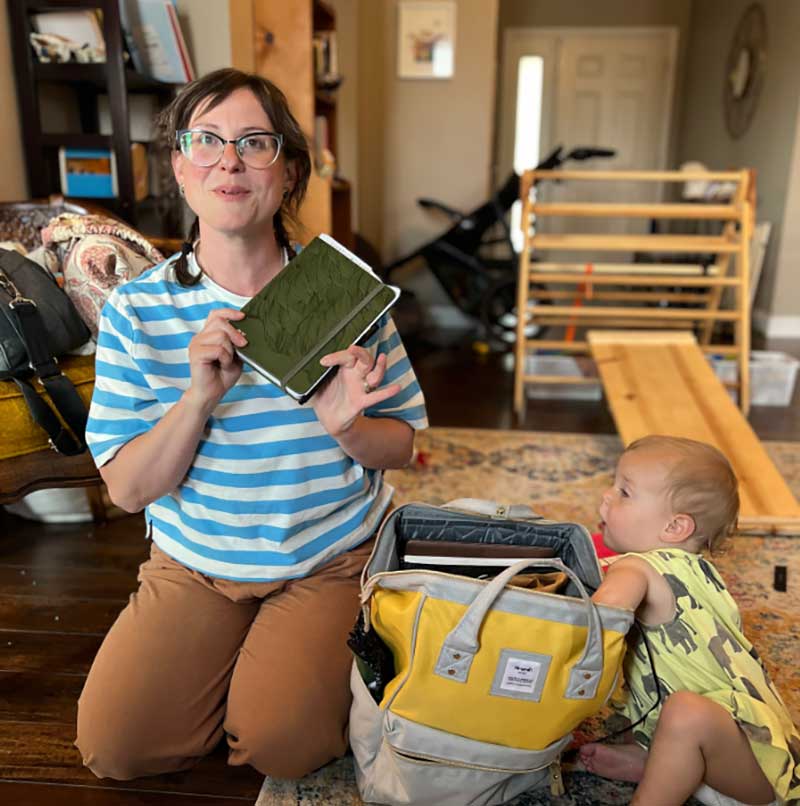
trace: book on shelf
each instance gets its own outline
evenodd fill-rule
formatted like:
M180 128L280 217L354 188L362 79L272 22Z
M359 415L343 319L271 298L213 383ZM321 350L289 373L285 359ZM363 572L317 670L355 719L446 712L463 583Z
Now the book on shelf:
M117 168L114 152L110 149L87 149L60 147L59 152L59 166L61 190L63 195L79 198L115 198L119 195L118 190ZM148 196L148 164L146 147L140 143L132 143L131 148L131 156L134 186L134 199L140 201Z
M182 84L194 79L195 74L173 0L120 0L120 12L123 34L135 69L142 74L166 83Z
M88 45L94 48L104 48L105 44L101 25L96 10L90 9L71 10L43 12L31 15L31 21L34 28L38 33L57 35L70 40L78 45Z
M286 264L283 270L242 308L247 317L235 324L247 336L248 344L236 351L247 364L299 402L306 402L336 368L322 366L319 362L322 356L365 342L374 331L380 319L398 299L399 289L384 283L367 264L332 238L323 234L314 239Z

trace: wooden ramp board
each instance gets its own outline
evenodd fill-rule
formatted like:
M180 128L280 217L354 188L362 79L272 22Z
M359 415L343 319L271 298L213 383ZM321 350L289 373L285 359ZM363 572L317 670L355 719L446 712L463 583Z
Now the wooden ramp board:
M800 534L800 506L760 441L714 373L691 332L627 331L606 331L589 331L587 336L617 428L625 445L642 436L655 433L687 437L715 445L728 457L739 480L741 506L739 530L748 532Z

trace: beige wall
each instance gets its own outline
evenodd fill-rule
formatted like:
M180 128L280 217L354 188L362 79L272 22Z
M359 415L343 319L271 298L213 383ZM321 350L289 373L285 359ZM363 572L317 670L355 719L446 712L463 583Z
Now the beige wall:
M353 231L359 231L359 213L358 192L359 188L358 159L359 138L358 125L359 67L358 37L359 31L359 0L328 0L335 13L338 50L339 70L345 79L337 91L337 130L336 134L337 148L337 173L351 182L352 206L351 212Z
M457 0L457 11L454 78L446 80L398 79L396 66L397 0L361 0L359 37L361 62L359 66L359 177L361 189L359 213L362 233L378 247L387 261L431 238L443 230L443 222L424 214L416 205L416 197L432 196L456 208L470 208L485 200L489 192L496 65L497 0Z
M213 70L231 65L230 32L230 23L228 3L220 0L178 0L177 5L182 31L186 40L196 74L200 76Z
M800 219L800 108L795 125L795 140L788 168L788 190L783 211L781 230L782 234L779 245L774 251L776 255L774 265L771 310L758 311L757 324L771 336L790 336L796 339L800 334L800 227L798 223Z
M19 118L17 110L17 101L11 50L7 6L4 2L0 8L0 108L4 110L0 118L0 140L3 144L4 153L0 175L0 201L20 200L28 197L27 184Z
M773 226L755 309L777 315L797 315L800 296L800 273L795 266L778 262L783 231L783 214L790 183L789 163L797 132L797 116L800 93L797 53L800 28L800 3L781 0L762 0L767 20L767 72L762 94L750 128L736 141L725 130L722 101L725 65L731 40L740 16L751 0L703 0L694 4L691 22L692 36L688 55L687 74L690 78L685 87L684 123L679 152L682 160L699 160L714 168L752 167L757 171L759 220L770 220Z

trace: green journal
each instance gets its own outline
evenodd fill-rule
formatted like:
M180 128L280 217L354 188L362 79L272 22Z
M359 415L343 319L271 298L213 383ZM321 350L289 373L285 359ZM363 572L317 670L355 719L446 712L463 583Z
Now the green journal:
M398 288L383 283L366 264L331 237L321 235L312 241L269 283L242 308L247 318L234 323L247 337L248 345L237 350L242 359L296 400L304 403L334 369L320 366L320 357L366 340L379 319L396 301L400 293Z

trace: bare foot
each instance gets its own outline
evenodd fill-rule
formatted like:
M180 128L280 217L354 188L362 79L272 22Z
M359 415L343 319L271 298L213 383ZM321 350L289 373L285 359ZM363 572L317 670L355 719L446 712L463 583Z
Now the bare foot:
M581 762L587 771L605 778L624 781L637 782L642 778L647 758L647 750L635 744L608 745L597 743L589 743L581 747L579 753Z

